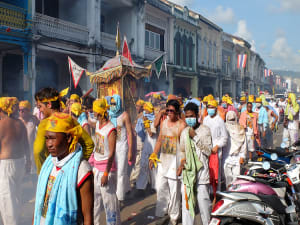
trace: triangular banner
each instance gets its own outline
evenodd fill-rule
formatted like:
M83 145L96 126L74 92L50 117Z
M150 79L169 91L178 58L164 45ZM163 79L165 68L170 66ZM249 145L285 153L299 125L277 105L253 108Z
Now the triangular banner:
M69 70L72 76L75 89L76 89L79 82L82 76L84 71L86 70L76 64L69 56L68 58L69 66Z
M130 51L128 45L126 37L124 37L123 48L122 52L122 56L123 56L129 60L132 66L133 64L133 63Z
M156 74L158 78L159 79L163 66L163 61L164 55L161 56L157 59L154 61L154 65L156 73Z

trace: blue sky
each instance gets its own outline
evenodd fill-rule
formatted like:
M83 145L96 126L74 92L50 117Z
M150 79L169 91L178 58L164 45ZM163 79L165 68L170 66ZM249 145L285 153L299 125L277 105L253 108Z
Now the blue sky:
M266 63L267 68L300 71L300 48L299 44L300 36L300 0L170 0L181 5L185 5L190 9L199 13L212 21L222 28L226 32L237 35L245 39L251 43L255 51L260 54Z

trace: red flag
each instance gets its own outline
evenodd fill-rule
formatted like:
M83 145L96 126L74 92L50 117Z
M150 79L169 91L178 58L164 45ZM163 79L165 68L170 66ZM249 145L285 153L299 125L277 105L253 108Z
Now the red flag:
M133 64L133 63L130 51L128 46L126 37L124 37L123 48L122 52L122 56L123 56L129 60L132 66Z

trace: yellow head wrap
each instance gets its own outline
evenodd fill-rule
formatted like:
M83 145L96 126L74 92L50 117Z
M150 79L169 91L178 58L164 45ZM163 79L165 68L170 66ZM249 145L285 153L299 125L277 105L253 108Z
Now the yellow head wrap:
M22 106L22 108L26 108L30 110L31 109L31 105L29 101L25 100L26 101L21 101L19 104L20 109Z
M109 108L109 104L108 106L106 99L104 98L100 99L96 99L93 103L93 111L99 114L103 117Z
M248 98L248 102L249 102L253 103L254 101L254 95L250 95Z
M10 115L13 111L12 109L14 105L18 104L18 101L16 97L1 97L0 100L0 108L10 116Z
M227 96L223 96L222 98L222 102L227 102L228 98Z
M232 99L229 97L227 99L227 104L232 105L233 105Z
M149 111L151 113L153 113L154 109L153 105L151 105L153 104L149 102L145 102L143 106L143 109Z
M203 99L203 102L208 102L207 96L206 95Z
M145 102L144 100L140 99L136 102L137 107L138 106L143 106Z
M214 100L214 99L213 95L209 94L207 97L208 102L209 101Z
M208 101L208 106L212 106L216 108L217 108L218 104L216 100L212 100Z
M75 100L79 102L80 102L80 98L77 94L73 94L70 96L70 100Z
M62 90L59 94L60 97L64 97L65 96L68 94L69 88L66 88Z
M256 102L261 103L262 103L262 99L259 97L257 97L256 100Z
M74 121L70 115L63 113L53 113L48 119L46 127L46 131L54 132L59 133L64 133L71 134L73 138L69 148L69 152L74 152L76 148L76 144L78 143L78 139L82 136L82 128L75 120Z
M153 97L156 99L160 100L161 99L161 95L159 94L153 94Z
M242 96L240 99L240 101L246 101L246 96Z
M71 111L74 115L78 117L82 112L82 108L81 104L76 102L77 103L73 103L71 106Z

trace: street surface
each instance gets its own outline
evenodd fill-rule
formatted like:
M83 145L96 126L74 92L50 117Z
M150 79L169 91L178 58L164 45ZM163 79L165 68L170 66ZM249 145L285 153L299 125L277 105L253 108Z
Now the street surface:
M156 220L155 219L155 212L156 194L151 194L148 191L144 197L140 197L130 196L128 200L126 200L126 204L121 209L121 213L122 225L154 225ZM21 221L21 225L30 225L32 221L33 212L34 208L34 203L35 187L32 182L32 178L27 176L28 177L24 177L23 196L23 202L24 204L22 208ZM281 143L282 137L282 127L281 125L278 132L274 134L274 146L279 147ZM200 216L197 213L196 220L196 224L201 224ZM103 223L100 225L106 225L104 218L106 214L102 213L103 217ZM0 225L2 225L1 221Z

